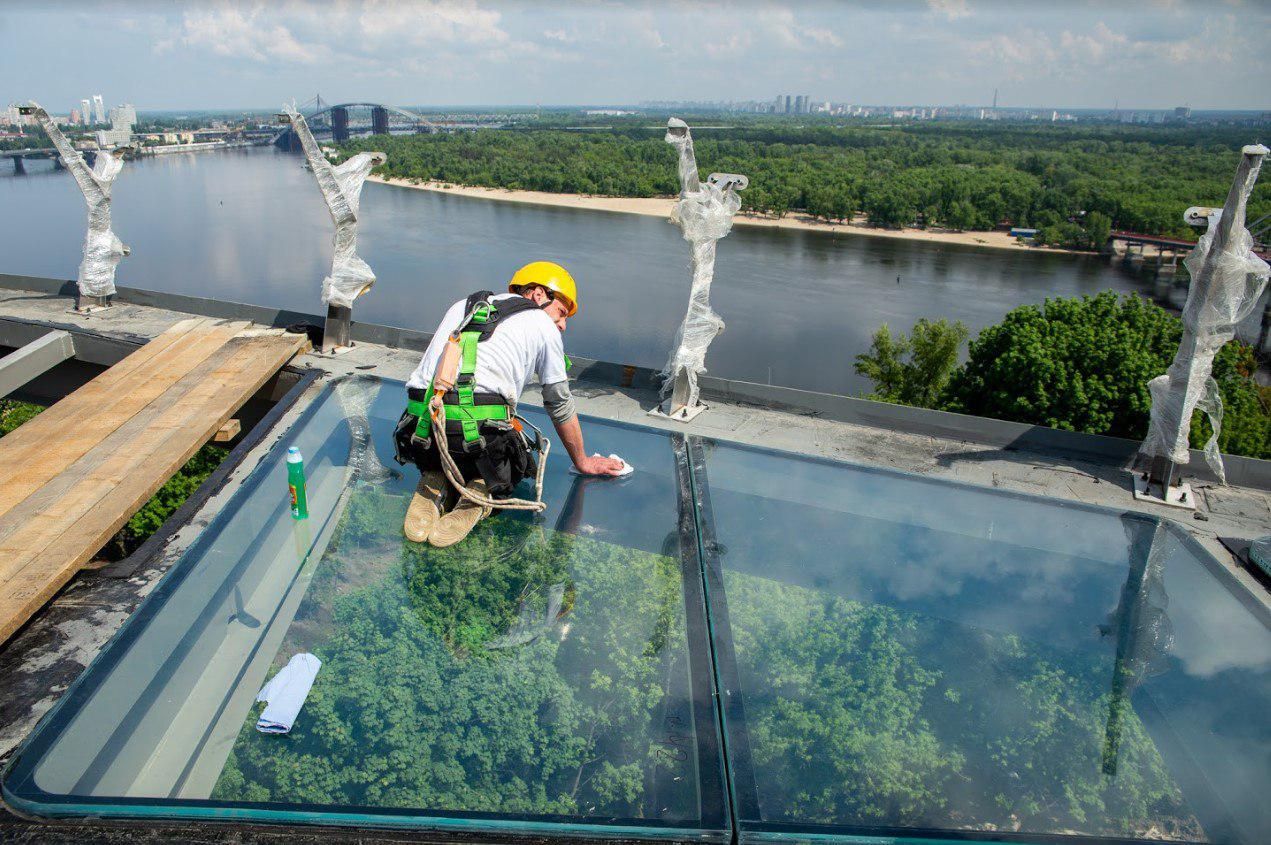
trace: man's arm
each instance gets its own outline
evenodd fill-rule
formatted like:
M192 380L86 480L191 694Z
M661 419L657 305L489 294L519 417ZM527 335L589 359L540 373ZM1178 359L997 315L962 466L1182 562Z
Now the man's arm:
M588 475L616 475L623 469L622 462L609 458L587 455L580 423L577 416L572 395L569 390L568 380L543 385L542 391L544 406L565 449L575 467L580 473Z

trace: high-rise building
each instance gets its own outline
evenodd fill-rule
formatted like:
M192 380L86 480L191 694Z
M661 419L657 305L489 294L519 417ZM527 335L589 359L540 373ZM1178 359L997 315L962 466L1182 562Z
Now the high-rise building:
M69 118L69 123L72 125L77 125L81 123L81 114L78 109L72 108Z
M80 101L81 105L81 116L83 125L88 126L92 121L90 101L87 99L83 99Z
M795 113L801 114L805 113L805 109L806 99L805 95L797 95L795 99Z
M788 94L784 96L784 113L791 113L792 100L791 95Z
M775 99L772 108L772 113L781 113L783 105L783 100L782 96L778 95Z
M106 122L106 114L102 95L99 94L92 97L94 112L94 119L97 124L102 124Z
M119 130L124 129L131 130L136 125L137 121L135 107L130 104L123 104L113 107L110 111L110 121L113 129Z

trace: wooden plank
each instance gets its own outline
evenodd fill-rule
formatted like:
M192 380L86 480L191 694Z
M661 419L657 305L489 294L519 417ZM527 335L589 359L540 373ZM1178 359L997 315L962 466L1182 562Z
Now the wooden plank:
M183 337L191 330L210 323L207 318L195 318L180 321L103 372L70 395L97 397L108 395L142 366ZM75 408L67 403L68 396L43 411L40 416L49 419L53 419L58 426L75 422ZM0 440L6 450L16 448L21 444L41 441L42 434L29 434L30 430L25 424Z
M237 419L231 419L215 432L213 438L213 442L222 443L231 441L241 433L241 422Z
M0 517L0 547L15 533L24 529L48 510L62 508L77 484L89 477L103 465L122 456L135 455L137 446L149 428L162 420L164 414L183 401L211 373L216 373L238 348L227 344L211 356L198 371L189 373L103 440L64 471L33 492Z
M204 321L186 331L171 330L172 334L162 335L98 376L87 384L48 408L32 421L0 440L0 479L10 470L13 461L21 462L32 454L47 450L50 432L61 433L74 427L87 428L100 421L101 415L136 403L135 389L173 368L190 370L183 365L192 347L206 348L213 340L207 337L207 332L225 342L233 333L228 331L233 324L218 326L211 321ZM151 353L151 346L162 342L162 346ZM139 356L142 360L133 363Z
M256 342L240 336L216 352L196 371L188 374L157 399L130 419L67 469L43 485L0 517L0 545L47 510L65 507L63 500L82 479L89 476L102 465L116 456L136 454L138 439L144 437L148 428L161 421L173 406L187 401L191 391L208 380L220 378L220 369L243 344ZM275 341L285 348L296 345L292 335ZM307 340L300 339L299 349L309 349Z
M78 391L52 407L64 406L63 420L43 418L52 408L17 429L27 434L26 443L9 444L10 435L0 439L0 515L4 514L26 497L71 465L181 379L201 366L242 328L242 324L226 324L188 333L171 347L168 354L160 354L135 371L133 377L108 389L112 399L91 393L81 398Z
M303 339L273 338L235 341L237 348L223 365L187 393L186 400L173 404L162 420L149 427L132 453L114 456L74 485L59 507L45 510L25 528L6 540L0 553L0 642L4 641L71 578L159 487L284 364L303 346Z
M113 466L130 459L135 463L145 459L144 448L153 441L153 427L165 425L165 416L173 413L174 408L198 402L199 390L206 392L225 381L226 366L242 353L242 347L256 342L236 338L216 352L198 371L190 373L68 468L33 492L0 517L0 548L7 548L14 534L28 529L36 521L49 519L49 512L65 510L75 494L75 488L96 475L103 466Z

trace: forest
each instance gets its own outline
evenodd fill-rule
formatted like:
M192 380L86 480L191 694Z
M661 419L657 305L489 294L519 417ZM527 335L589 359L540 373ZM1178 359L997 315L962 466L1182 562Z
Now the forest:
M253 729L260 705L249 712L212 797L220 800L414 808L436 812L477 811L693 822L698 812L693 722L686 686L686 642L680 563L675 558L545 529L510 513L484 521L463 545L442 551L406 543L399 536L407 498L359 485L277 656L277 666L299 651L313 651L324 663L298 723L289 736L267 736ZM751 750L767 777L761 787L765 819L810 823L918 825L1116 835L1154 830L1185 838L1197 836L1198 826L1142 724L1130 710L1122 724L1117 778L1098 772L1109 711L1106 654L1077 655L1029 641L738 572L725 572L728 604L747 701Z
M1112 229L1195 239L1195 232L1182 222L1182 212L1191 205L1221 205L1228 192L1242 146L1252 141L1247 130L1217 127L963 123L806 125L743 122L732 127L695 129L695 147L701 172L738 172L750 176L750 186L743 194L743 211L779 217L795 211L830 223L862 219L877 227L931 227L954 230L989 230L1008 225L1037 228L1040 242L1082 249L1100 249ZM604 127L511 129L354 139L341 147L344 153L378 148L389 154L381 175L411 180L553 192L642 197L677 194L675 154L652 119ZM1250 221L1271 212L1271 191L1263 182L1249 201Z
M907 335L883 325L874 334L869 352L856 355L855 370L875 384L867 399L937 409L1086 433L1142 440L1147 433L1151 404L1148 381L1166 372L1179 346L1183 331L1181 319L1142 297L1104 292L1094 296L1048 299L1041 305L1020 306L970 340L966 361L959 365L959 352L970 334L960 322L921 319ZM1212 373L1223 402L1222 424L1217 443L1221 452L1271 460L1271 388L1257 381L1258 361L1251 346L1233 339L1215 357ZM1207 417L1197 410L1190 431L1191 447L1201 449L1213 433Z
M544 529L514 515L484 521L462 545L444 550L404 542L400 528L407 501L363 486L351 499L337 536L318 569L279 655L310 650L324 662L296 729L284 737L260 735L251 712L212 796L230 801L274 801L629 818L694 819L697 812L693 758L665 738L693 733L685 698L684 629L678 560ZM556 618L545 618L551 593L561 598Z

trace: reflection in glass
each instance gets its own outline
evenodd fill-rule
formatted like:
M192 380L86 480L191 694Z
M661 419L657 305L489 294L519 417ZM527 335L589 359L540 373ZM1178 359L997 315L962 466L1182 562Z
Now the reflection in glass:
M984 832L1255 843L1271 841L1271 818L1258 791L1267 787L1271 726L1255 717L1271 704L1271 633L1206 567L1204 554L1170 526L1152 519L720 444L707 444L694 465L696 486L708 491L702 529L725 541L727 550L715 556L721 586L710 593L714 638L730 638L735 650L735 676L720 678L742 701L727 729L743 839L783 833ZM1220 677L1193 668L1239 652L1213 624L1215 615L1260 649L1218 673ZM752 771L737 767L744 745Z
M101 813L127 814L131 805L158 805L166 815L229 815L295 822L297 809L341 819L488 829L503 825L550 834L614 826L655 838L685 833L711 841L726 836L720 758L707 686L692 679L710 677L698 569L682 564L674 453L668 436L595 422L588 434L598 447L626 455L639 470L625 479L581 479L567 473L564 454L548 461L549 510L542 516L504 512L482 522L464 543L444 550L405 541L401 527L415 478L384 461L404 395L400 384L357 377L336 383L261 466L82 682L73 702L40 730L20 765L5 779L6 794L44 812L82 803ZM259 733L255 692L296 653L320 657L321 668L293 730L285 736ZM297 444L306 456L311 519L297 522L288 515L282 452Z

